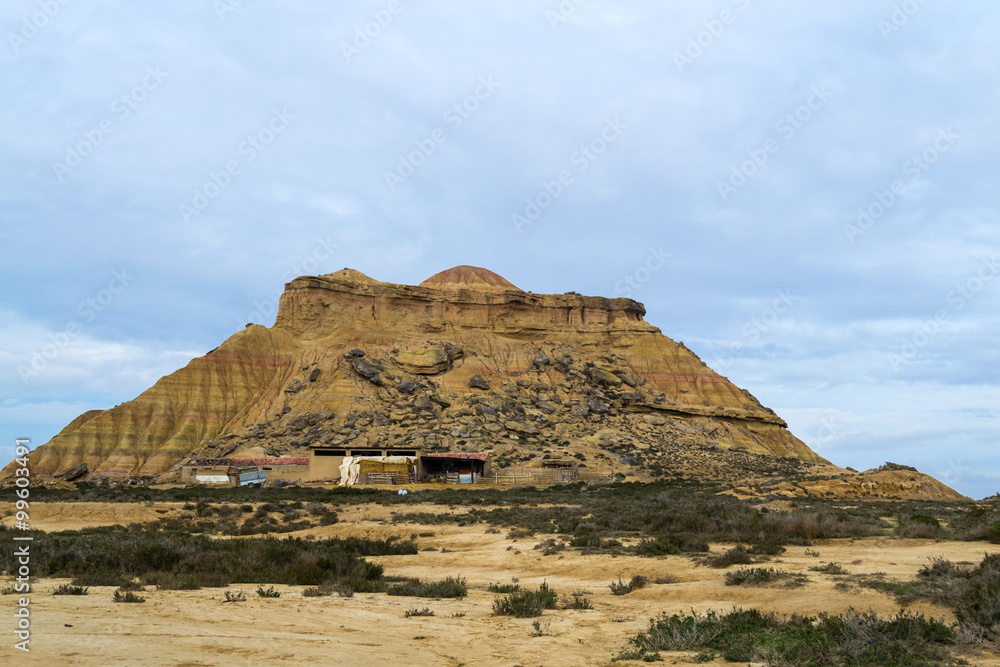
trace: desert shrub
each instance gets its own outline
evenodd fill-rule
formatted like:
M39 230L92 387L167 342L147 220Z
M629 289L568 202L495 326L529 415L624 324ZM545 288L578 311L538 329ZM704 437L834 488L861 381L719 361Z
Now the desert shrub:
M73 578L72 584L80 586L111 586L115 587L122 586L132 583L131 579L115 572L99 571L81 573Z
M618 582L610 582L609 587L614 595L624 595L641 588L647 585L649 581L647 577L643 575L636 575L631 578L629 582L624 582L619 575Z
M725 568L732 565L743 564L751 564L757 562L752 553L745 547L741 545L736 546L721 554L712 556L707 556L700 560L701 563L714 568Z
M578 590L571 593L569 598L564 601L564 608L569 609L593 609L593 605L586 596L587 595L586 591Z
M76 586L69 584L62 584L53 591L53 595L89 595L89 588L82 586Z
M131 591L124 591L116 590L112 598L115 603L144 603L147 599Z
M262 586L258 586L256 592L259 597L266 598L280 598L281 593L272 586L265 588Z
M672 584L677 583L677 579L671 575L662 575L654 579L653 583L658 584Z
M1000 629L1000 554L987 555L978 566L963 577L953 572L950 574L954 582L952 586L955 590L955 615L960 624L984 628L995 640ZM962 579L965 579L965 585L961 584Z
M535 533L533 530L528 529L514 528L508 532L507 537L509 539L515 539L533 537Z
M783 546L773 543L761 543L749 547L748 551L750 554L764 556L776 556L784 553L788 550Z
M156 586L158 590L198 590L202 588L202 583L199 577L190 574L186 574L166 572L147 574L143 579L146 584Z
M905 517L901 516L897 527L897 534L901 537L905 538L934 539L942 537L945 531L942 528L938 519L933 516L922 513L917 513Z
M643 539L634 548L637 555L646 556L676 555L687 552L705 552L710 549L707 540L699 537L688 535L669 535L667 536L660 536L653 539Z
M385 581L382 578L372 579L361 577L352 577L338 582L338 583L350 588L352 592L363 593L376 593L387 592L387 577Z
M228 603L245 602L247 599L244 591L241 590L234 594L232 591L225 591L224 602Z
M565 549L566 548L566 544L555 539L550 538L541 542L533 547L534 550L542 550L542 555L553 555Z
M493 603L493 614L498 615L506 615L521 618L533 617L541 615L544 609L544 605L532 591L522 590L506 596L496 598Z
M487 589L489 592L496 593L501 593L503 594L516 592L521 590L520 584L509 584L493 583L491 582Z
M576 547L604 549L618 547L623 547L622 543L616 539L605 539L596 534L587 533L575 536L569 542L570 546Z
M537 591L520 590L503 597L499 597L494 600L493 607L494 615L507 615L521 618L541 615L544 609L554 609L559 597L544 581Z
M354 589L349 582L343 581L337 583L334 589L338 596L344 598L348 598L353 597L354 593Z
M434 612L429 609L425 607L424 609L420 610L415 608L404 611L404 615L406 618L415 617L430 617L434 616Z
M461 598L467 595L467 587L465 579L461 577L449 577L437 582L422 582L418 579L411 579L401 583L389 586L386 591L389 596L407 596L433 598Z
M557 593L544 581L539 587L535 594L542 602L544 608L549 609L555 608L558 598Z
M830 562L822 565L809 567L809 571L835 575L845 575L850 574L842 566L834 562Z
M39 550L33 561L34 571L42 577L110 577L109 573L129 579L141 577L150 583L170 588L174 580L195 581L201 586L224 586L230 583L279 583L293 585L316 585L330 581L355 578L378 580L383 576L383 566L363 560L362 555L416 554L416 543L391 538L383 540L360 538L306 540L298 538L280 539L270 537L216 540L204 536L166 530L152 524L145 527L105 527L55 533L31 532ZM15 565L13 551L0 554L0 569L9 569Z
M802 585L805 581L804 575L793 574L786 571L772 568L745 568L741 567L736 570L727 572L725 576L725 584L729 586L736 585L759 586L779 581L785 581L788 586Z
M821 615L817 618L802 616L780 618L772 613L737 609L725 615L712 611L705 614L662 616L651 620L649 628L629 640L631 647L619 655L618 659L640 660L661 650L708 651L717 652L726 661L739 663L760 662L777 667L808 665L853 665L857 667L879 667L894 665L954 664L946 647L955 642L953 629L939 621L903 611L892 617L883 618L873 612L859 613L852 611L840 616Z
M334 587L330 585L323 585L315 587L308 587L303 590L302 595L305 597L317 597L330 596L334 591Z
M612 581L609 585L612 594L617 596L624 595L632 591L629 584L625 582L619 577L617 582Z

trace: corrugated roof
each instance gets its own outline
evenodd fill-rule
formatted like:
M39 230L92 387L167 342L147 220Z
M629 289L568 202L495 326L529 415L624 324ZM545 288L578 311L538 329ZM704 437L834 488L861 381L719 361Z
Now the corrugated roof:
M217 466L238 466L242 465L255 466L296 465L308 465L309 461L308 457L258 457L256 458L206 458L196 459L184 464L184 467Z
M489 457L489 452L474 452L470 453L466 452L453 452L451 453L426 453L421 455L425 458L456 459L486 461Z

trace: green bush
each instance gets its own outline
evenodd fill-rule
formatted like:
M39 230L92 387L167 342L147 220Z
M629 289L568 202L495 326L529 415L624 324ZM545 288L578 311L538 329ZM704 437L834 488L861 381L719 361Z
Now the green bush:
M100 571L102 572L88 572L75 576L72 581L73 585L84 586L111 586L116 587L126 585L133 582L129 578L114 572Z
M756 560L750 550L740 544L723 553L715 556L707 556L701 560L702 563L714 568L725 568L737 564L753 564Z
M545 609L544 605L534 592L523 590L505 596L496 598L493 603L493 614L498 615L506 615L521 618L535 617L541 615Z
M189 574L173 573L167 572L165 573L152 573L145 576L142 580L149 585L155 585L158 590L198 590L202 588L202 579L194 575ZM228 584L224 584L217 587L223 587Z
M383 575L383 566L362 559L363 555L396 555L417 553L416 543L393 538L382 540L357 538L309 540L299 538L279 539L273 537L218 540L204 536L162 529L157 523L146 526L112 526L54 533L31 532L39 551L33 558L34 572L41 577L66 577L78 582L95 581L94 585L119 584L137 578L164 588L221 587L233 583L276 583L308 586L348 579L380 580ZM0 570L15 568L13 551L0 553Z
M620 576L617 582L612 582L608 585L613 595L619 596L624 595L632 591L627 582L623 582Z
M516 592L521 590L520 584L509 584L493 583L491 582L487 589L489 592L496 593L501 593L503 594Z
M256 592L259 597L266 598L280 598L281 593L272 586L265 589L262 585L257 587Z
M244 591L241 590L236 593L229 591L225 591L224 602L228 603L245 602L247 599Z
M495 598L493 605L494 615L507 615L521 618L538 616L542 614L544 609L554 609L558 600L558 595L544 581L537 591L520 590L506 596Z
M434 616L434 612L429 609L425 607L424 609L420 610L415 608L411 609L404 612L404 616L407 618L414 617L430 617Z
M725 615L716 613L661 616L651 620L647 630L630 639L630 648L620 654L617 659L641 660L661 650L716 652L726 661L739 663L762 662L775 667L797 667L801 665L851 665L857 667L911 666L934 664L953 664L946 646L954 642L954 630L939 621L903 611L893 617L883 618L873 612L857 613L853 611L841 616L821 615L817 618L805 616L781 618L772 613L738 609Z
M424 583L416 579L410 579L398 584L390 585L386 591L389 596L407 596L433 598L464 598L467 593L467 587L465 579L461 577L449 577L441 581Z
M147 598L137 595L131 591L124 592L116 589L112 598L115 603L144 603Z
M727 586L737 585L760 586L779 581L785 581L787 586L795 586L804 584L806 580L805 575L793 574L785 571L772 568L745 568L741 567L733 571L727 572L725 576L725 582Z
M571 593L570 595L572 599L565 602L564 607L568 609L593 609L593 606L588 597L586 597L587 593L582 590L578 590Z
M89 588L81 586L76 586L68 584L62 584L53 591L53 595L89 595Z

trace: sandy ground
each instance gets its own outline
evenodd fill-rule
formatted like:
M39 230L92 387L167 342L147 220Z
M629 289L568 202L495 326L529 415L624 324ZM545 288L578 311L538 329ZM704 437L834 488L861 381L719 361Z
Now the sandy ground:
M417 538L422 550L418 555L374 558L391 574L437 579L450 575L465 576L471 591L463 600L433 600L360 593L351 598L302 596L302 587L275 586L283 595L277 599L259 599L250 585L194 591L158 591L149 586L142 605L114 604L111 587L93 587L88 596L51 596L52 589L68 580L40 580L31 596L32 626L31 654L13 650L11 633L0 649L0 660L15 659L18 664L63 665L155 664L186 665L223 665L261 663L349 665L488 665L557 666L604 665L657 614L750 606L786 614L840 613L852 608L892 614L900 608L891 597L869 589L835 590L836 577L809 571L809 567L836 561L853 574L884 572L890 576L911 577L934 556L977 564L986 552L1000 552L994 545L916 540L863 539L820 542L809 548L792 547L770 565L808 575L809 583L799 589L728 587L723 584L724 571L698 566L688 557L639 558L581 554L570 549L547 557L533 547L546 536L509 541L505 533L485 534L483 524L468 527L385 524L392 508L368 505L341 511L341 523L298 533L325 536L369 535L378 536L433 532L434 536ZM489 583L514 581L532 589L545 580L562 595L585 589L594 610L550 610L536 620L492 616L493 595L485 590ZM152 520L180 505L33 504L32 523L47 530ZM673 584L653 584L624 596L612 596L607 583L640 574L653 578L670 575L679 580ZM920 602L908 608L950 621L954 619L946 608ZM248 602L231 604L222 602L225 590L245 590ZM974 664L1000 665L1000 659L989 656L965 656ZM404 618L405 610L428 607L435 616ZM662 654L666 662L688 663L692 653ZM0 601L9 620L16 596L1 596ZM447 511L439 506L413 506L408 511ZM541 621L542 636L533 636L532 620ZM715 552L728 545L712 545Z

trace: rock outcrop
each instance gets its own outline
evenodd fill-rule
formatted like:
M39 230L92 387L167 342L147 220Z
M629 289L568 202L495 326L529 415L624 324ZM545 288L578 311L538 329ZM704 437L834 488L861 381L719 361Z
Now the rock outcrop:
M86 464L91 474L122 476L162 474L189 456L217 456L254 447L281 453L303 453L311 444L402 445L430 450L492 450L497 458L510 462L569 457L589 465L625 464L670 479L714 479L735 484L768 469L778 476L789 470L827 462L789 432L784 421L745 391L708 368L696 355L646 322L644 305L630 299L529 293L484 268L461 266L437 274L415 287L381 282L349 268L323 276L304 276L287 283L273 328L250 324L216 349L161 380L133 400L108 410L85 413L33 454L35 474L54 474Z

